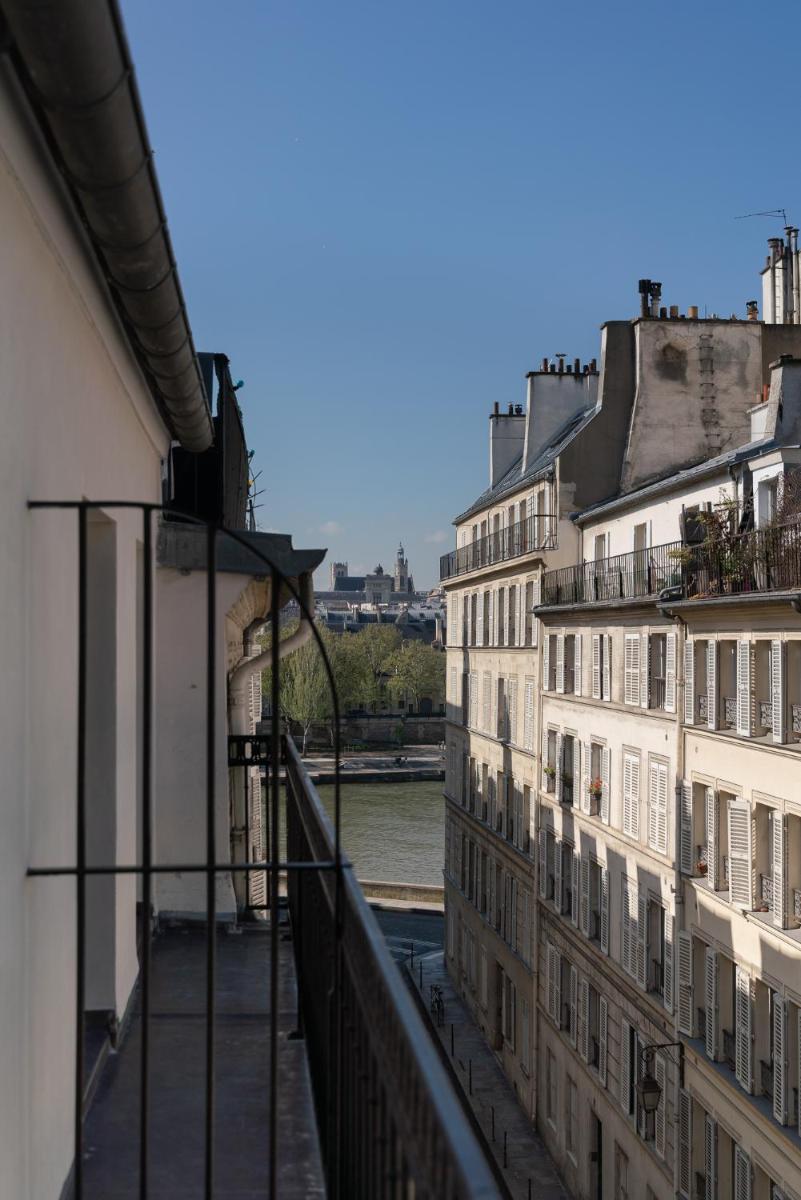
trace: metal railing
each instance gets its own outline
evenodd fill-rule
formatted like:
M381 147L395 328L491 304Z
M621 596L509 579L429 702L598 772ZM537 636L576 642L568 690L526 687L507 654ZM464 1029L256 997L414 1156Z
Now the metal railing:
M69 1187L70 1200L84 1200L87 1191L84 1122L86 1098L87 888L92 877L138 878L141 898L137 1016L139 1031L132 1052L138 1060L138 1110L131 1122L131 1138L138 1141L137 1195L144 1200L161 1189L164 1163L156 1158L152 1126L154 987L152 970L154 881L160 875L194 874L205 882L205 976L196 1007L204 1029L197 1146L200 1198L212 1200L222 1183L217 1162L218 1053L217 876L266 875L269 903L247 905L271 911L267 1022L269 1047L262 1092L269 1099L262 1153L269 1166L269 1200L279 1200L279 961L285 961L279 934L279 873L287 877L299 995L298 1025L306 1037L328 1183L327 1194L334 1200L358 1197L476 1200L497 1196L499 1191L343 853L340 840L339 707L325 645L297 586L239 532L149 502L81 501L30 502L31 509L68 510L78 522L76 755L74 861L28 868L29 878L64 877L74 879L76 904L74 1106L64 1117L73 1123L73 1157ZM219 856L217 774L219 659L218 549L224 538L240 544L270 582L270 644L273 664L279 664L280 609L289 594L311 625L331 689L335 767L334 820L327 820L292 743L280 735L279 666L272 670L270 736L235 738L228 744L231 770L249 770L253 761L267 765L269 854L255 858L249 847L242 862ZM137 862L89 860L91 742L89 711L89 528L92 515L100 509L138 511L142 520L143 573L139 711L143 729L138 767L141 781L140 848ZM153 769L155 605L155 519L173 515L204 529L204 660L203 752L206 782L195 809L204 834L204 853L197 861L167 862L155 859ZM285 757L288 796L286 861L280 855L282 752Z
M496 563L506 561L536 551L552 550L557 547L556 520L555 516L538 516L534 515L505 528L478 538L466 545L440 557L440 580L449 579Z
M725 543L709 542L686 548L684 555L683 572L684 593L687 598L793 589L801 587L801 524L795 523L755 530L727 539Z
M682 583L681 542L677 541L646 549L583 563L543 573L541 605L552 605L598 603L656 595L664 589Z

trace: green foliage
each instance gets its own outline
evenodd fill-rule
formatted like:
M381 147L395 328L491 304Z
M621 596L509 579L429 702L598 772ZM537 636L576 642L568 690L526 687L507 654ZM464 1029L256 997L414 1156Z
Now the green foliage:
M409 695L412 699L415 708L419 708L420 700L429 695L435 703L443 696L445 684L445 654L417 641L409 641L404 643L392 656L389 662L389 678L388 685L391 693L397 696Z

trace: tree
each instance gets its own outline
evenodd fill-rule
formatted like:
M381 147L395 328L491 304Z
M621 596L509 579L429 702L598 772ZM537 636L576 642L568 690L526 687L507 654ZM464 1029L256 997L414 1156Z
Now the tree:
M330 718L333 710L330 684L321 652L316 640L313 636L299 648L280 661L279 670L279 702L281 715L288 721L300 726L302 733L302 754L306 753L308 738L313 722ZM326 627L318 623L317 628L330 659L335 652L332 644L335 640ZM272 668L262 673L262 692L271 696L272 680ZM281 641L297 630L297 623L281 631ZM261 640L265 646L269 646L269 634Z
M366 703L380 698L382 681L390 671L390 663L395 653L399 650L401 643L400 633L394 624L375 623L367 626L357 634L353 635L356 644L355 649L362 658L365 691L361 702Z
M389 663L389 687L391 692L397 696L407 695L413 699L415 709L419 710L421 699L427 696L435 703L439 701L443 695L445 682L445 657L443 653L418 641L406 641L393 655Z

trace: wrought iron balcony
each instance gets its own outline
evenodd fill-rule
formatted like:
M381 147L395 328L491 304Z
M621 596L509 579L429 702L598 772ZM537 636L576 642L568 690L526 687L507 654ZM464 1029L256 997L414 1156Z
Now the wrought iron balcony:
M664 589L682 583L682 567L676 556L682 549L682 543L678 541L643 550L582 563L569 567L543 573L541 605L557 605L599 603L657 595Z
M529 553L556 549L557 544L556 518L552 516L531 516L513 525L476 539L470 543L442 556L440 560L440 580L448 579L498 563L513 559Z
M683 592L686 598L787 590L801 587L801 524L794 522L790 524L755 530L717 542L708 542L686 548L682 557Z

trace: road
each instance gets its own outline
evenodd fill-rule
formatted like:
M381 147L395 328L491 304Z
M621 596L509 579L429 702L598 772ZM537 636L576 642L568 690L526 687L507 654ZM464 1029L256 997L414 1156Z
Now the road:
M443 913L392 909L373 904L372 908L395 962L401 962L409 958L411 945L414 944L415 960L420 956L443 950L444 918Z

